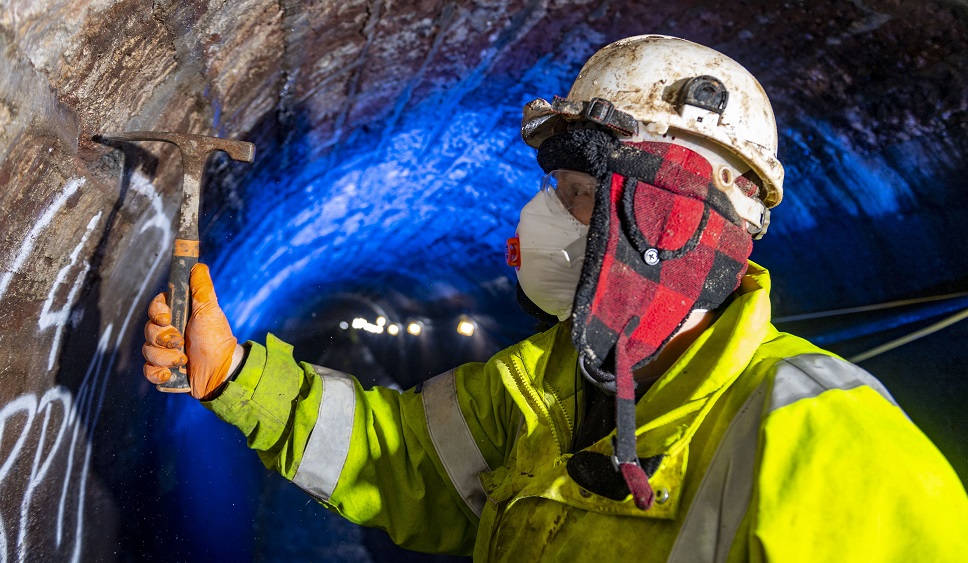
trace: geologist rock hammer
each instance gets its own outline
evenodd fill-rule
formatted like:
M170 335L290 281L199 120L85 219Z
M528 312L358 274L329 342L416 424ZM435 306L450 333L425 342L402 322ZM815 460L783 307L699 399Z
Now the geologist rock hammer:
M172 250L172 258L168 283L168 302L172 311L172 325L184 335L186 324L190 314L191 300L189 285L190 270L198 262L199 250L198 217L200 208L201 182L206 162L214 151L224 151L235 161L253 162L256 147L250 142L223 139L214 137L166 132L134 131L120 133L101 134L98 139L114 141L159 141L171 143L177 146L181 152L183 165L182 199L177 221L177 231ZM191 390L185 367L171 368L172 376L167 382L155 386L160 392L184 393Z

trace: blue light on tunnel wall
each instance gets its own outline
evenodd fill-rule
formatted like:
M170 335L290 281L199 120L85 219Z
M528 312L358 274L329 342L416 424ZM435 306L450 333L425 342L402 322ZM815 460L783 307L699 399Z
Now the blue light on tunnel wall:
M536 192L541 174L532 150L519 139L521 108L534 97L566 93L573 75L602 39L589 31L552 59L543 59L517 79L486 77L484 66L450 90L426 100L368 132L356 131L324 158L315 160L292 159L282 171L273 162L262 163L262 173L246 187L247 219L230 246L220 245L212 268L223 307L239 337L260 339L282 319L298 313L300 304L346 288L381 288L401 279L414 280L405 290L418 300L434 299L448 293L478 294L488 287L503 287L513 309L513 273L504 263L505 240L514 234L520 208ZM285 148L292 154L311 154L311 135L306 135Z
M793 234L817 228L833 217L878 217L894 214L917 205L916 187L911 178L899 173L894 163L888 162L886 155L866 151L856 146L842 131L838 131L826 120L801 118L792 123L781 124L780 156L786 170L785 193L782 204L776 211L776 220L770 228L772 234Z
M510 274L502 267L503 241L514 233L519 208L535 188L537 172L524 164L532 156L514 144L515 131L498 132L495 124L482 124L483 114L467 113L453 123L455 128L488 132L487 139L475 140L442 137L448 155L414 154L417 133L407 131L395 140L384 162L374 162L371 154L350 154L337 168L329 168L332 158L310 166L290 182L299 188L269 199L273 207L264 221L247 229L237 246L247 249L241 257L237 253L219 260L217 270L225 309L237 330L247 335L273 324L268 315L288 315L310 291L329 291L347 285L381 286L391 277L406 277L423 282L420 294L450 285L457 292L473 292L478 284ZM519 164L496 164L489 152L511 152Z

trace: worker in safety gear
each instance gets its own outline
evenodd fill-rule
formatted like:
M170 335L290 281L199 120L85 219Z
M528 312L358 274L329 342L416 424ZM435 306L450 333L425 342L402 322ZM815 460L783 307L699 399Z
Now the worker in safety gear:
M604 47L586 63L566 97L526 105L521 132L546 174L540 191L525 205L507 251L526 304L556 322L552 328L498 353L487 362L462 365L403 393L380 387L364 390L352 376L293 360L290 346L268 334L265 344L238 345L217 303L206 267L192 271L193 312L185 333L187 359L174 349L182 338L171 326L163 295L149 305L145 375L156 384L187 360L193 394L222 419L240 428L263 461L330 509L359 524L384 528L398 544L421 551L472 554L479 560L645 560L964 561L968 554L968 499L963 486L943 455L908 419L885 388L864 370L770 325L769 274L749 259L754 239L765 234L771 209L783 198L783 168L776 158L777 136L773 110L761 86L747 70L719 52L681 39L654 35L629 38Z

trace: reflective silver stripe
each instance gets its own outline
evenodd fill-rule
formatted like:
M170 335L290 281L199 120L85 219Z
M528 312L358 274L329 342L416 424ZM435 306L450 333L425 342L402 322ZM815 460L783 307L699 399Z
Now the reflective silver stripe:
M670 556L669 562L726 561L737 531L747 511L753 490L760 423L763 415L802 399L815 397L830 389L847 390L866 385L880 393L886 400L896 405L894 399L880 382L864 370L848 362L822 354L804 354L778 362L775 368L768 410L764 412L767 380L750 397L731 422L716 451L689 509Z
M765 382L753 393L730 423L715 453L689 509L668 561L676 563L726 561L735 536L746 512L752 495L760 421L767 393Z
M837 389L848 390L865 385L871 387L891 403L897 406L896 402L884 386L870 374L854 364L824 354L805 354L784 360L777 365L769 411L778 409L804 398L812 398L829 389Z
M476 515L480 517L485 501L485 494L478 479L479 474L489 470L487 463L477 446L458 404L455 373L451 370L426 381L421 392L428 430L435 449L451 481L466 504Z
M317 420L306 446L302 459L292 482L305 491L323 500L328 500L335 489L349 450L354 420L356 397L353 379L344 373L318 366L312 366L323 381L323 391Z

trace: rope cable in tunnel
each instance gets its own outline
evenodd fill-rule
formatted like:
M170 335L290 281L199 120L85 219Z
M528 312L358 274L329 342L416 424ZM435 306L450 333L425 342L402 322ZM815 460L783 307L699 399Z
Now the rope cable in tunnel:
M959 312L927 327L891 341L854 356L847 360L853 363L858 363L894 349L934 333L960 321L968 318L968 309Z
M809 313L773 318L772 323L782 323L821 318L882 310L910 305L958 298L968 296L968 291L942 295L901 300L869 305Z

